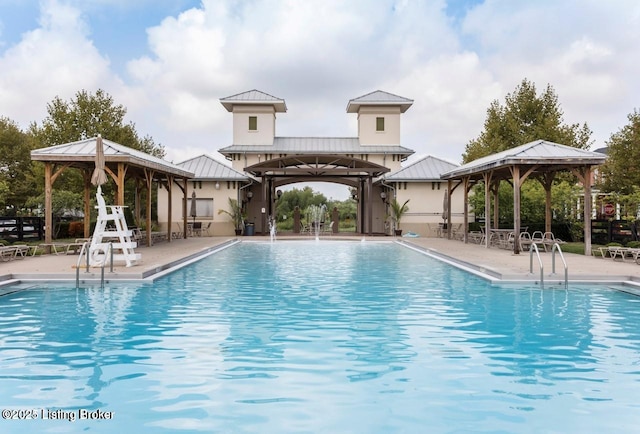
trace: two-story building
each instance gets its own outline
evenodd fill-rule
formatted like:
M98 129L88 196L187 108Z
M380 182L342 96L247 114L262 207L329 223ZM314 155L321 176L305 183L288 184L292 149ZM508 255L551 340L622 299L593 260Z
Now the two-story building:
M427 157L405 167L401 164L415 152L401 144L401 117L413 104L412 100L382 91L376 91L348 101L346 112L357 116L358 133L357 137L284 137L276 135L277 117L287 112L287 106L284 100L257 90L252 90L220 99L222 106L232 114L233 143L217 151L232 163L230 167L204 155L177 164L196 174L188 183L192 191L187 195L189 203L194 192L197 212L195 218L213 235L232 235L234 226L226 214L219 215L217 209L228 207L228 198L237 199L244 208L247 222L254 223L255 233L267 233L269 218L275 210L276 192L281 186L304 182L331 182L350 186L358 203L357 232L364 234L390 234L389 203L395 198L402 203L408 199L409 211L403 218L402 229L426 236L434 235L439 223L443 223L443 198L447 184L440 179L440 174L456 168L455 164L433 157ZM181 221L183 210L191 210L191 205L183 206L183 196L172 199L173 221ZM452 223L462 223L463 204L460 198L452 203ZM167 209L167 190L160 189L158 193L159 210ZM167 215L159 215L159 224L165 228L168 220Z

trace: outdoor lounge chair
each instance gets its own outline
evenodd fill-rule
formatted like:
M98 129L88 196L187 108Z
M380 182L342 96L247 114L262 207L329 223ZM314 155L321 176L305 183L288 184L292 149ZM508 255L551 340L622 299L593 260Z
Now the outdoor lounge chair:
M14 246L0 246L0 260L4 261L8 261L14 259L16 252L16 247Z
M20 245L14 245L15 250L14 255L14 259L17 258L24 259L29 254L30 248L28 245L24 244Z

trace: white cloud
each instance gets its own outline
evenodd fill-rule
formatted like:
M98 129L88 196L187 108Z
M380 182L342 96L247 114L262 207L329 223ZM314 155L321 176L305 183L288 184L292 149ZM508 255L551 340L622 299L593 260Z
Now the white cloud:
M380 88L415 100L413 107L403 116L403 144L420 155L431 154L459 162L466 143L479 135L490 101L500 100L525 78L533 80L541 91L550 83L556 91L567 122L588 122L600 144L626 122L626 116L638 104L640 67L636 48L640 43L640 2L621 0L613 4L594 0L517 2L502 0L487 0L470 8L465 16L447 17L446 2L309 0L239 2L230 0L205 0L198 6L166 17L147 29L146 54L128 60L126 77L119 78L109 60L113 53L99 51L95 46L108 47L92 40L89 14L108 11L106 4L124 14L129 6L121 0L102 0L98 3L43 1L39 27L24 34L18 43L0 51L0 114L22 123L43 120L47 104L57 95L67 100L82 88L92 91L103 88L128 109L128 119L135 123L139 132L165 145L174 162L204 153L221 158L215 151L231 142L231 117L218 102L219 98L255 88L285 99L290 112L278 116L277 134L295 136L356 136L356 117L345 112L348 100Z
M46 115L46 103L50 102L54 97L69 98L82 89L117 87L120 83L110 73L108 60L99 54L88 37L88 29L78 10L55 1L49 1L42 4L40 27L24 34L20 42L6 50L0 58L0 113L25 126L32 121L41 121Z

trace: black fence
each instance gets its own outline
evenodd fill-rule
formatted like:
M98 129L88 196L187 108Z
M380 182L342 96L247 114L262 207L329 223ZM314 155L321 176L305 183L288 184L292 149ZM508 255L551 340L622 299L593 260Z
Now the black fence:
M11 242L19 241L40 240L44 239L44 219L40 217L0 217L0 239L1 239Z
M616 220L592 220L591 222L592 244L600 244L602 245L613 242L624 244L630 241L638 241L638 223L634 221Z

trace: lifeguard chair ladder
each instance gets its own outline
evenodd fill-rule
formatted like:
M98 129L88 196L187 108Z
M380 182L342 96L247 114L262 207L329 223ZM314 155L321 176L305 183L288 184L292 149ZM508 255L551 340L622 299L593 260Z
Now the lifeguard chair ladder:
M102 187L98 186L96 197L97 201L98 216L94 232L89 249L90 266L101 266L107 263L111 260L111 253L109 250L109 243L112 242L113 256L113 261L124 261L127 267L131 266L141 259L141 254L133 252L137 245L136 241L131 241L132 231L128 229L122 206L111 205L107 206L102 195L101 188ZM114 229L107 229L108 223L113 223Z

